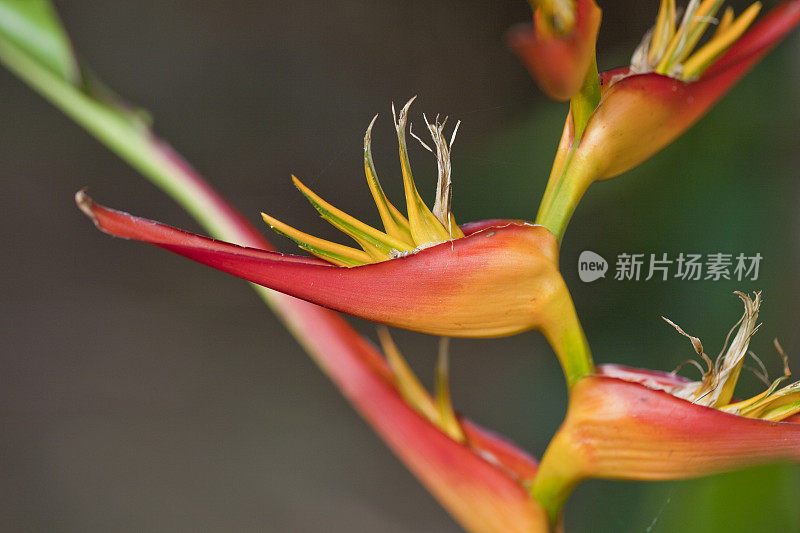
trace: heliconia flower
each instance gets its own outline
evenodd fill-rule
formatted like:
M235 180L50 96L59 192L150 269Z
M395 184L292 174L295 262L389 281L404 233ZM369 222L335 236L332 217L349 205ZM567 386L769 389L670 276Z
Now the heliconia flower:
M630 69L609 72L603 78L602 99L587 125L575 156L593 167L596 179L610 178L636 166L671 142L699 119L757 62L787 33L800 22L800 0L788 0L775 8L747 31L762 6L757 1L736 18L731 8L727 8L710 40L696 51L698 42L723 4L722 0L691 0L680 22L676 27L674 0L662 0L657 24L634 54Z
M599 104L577 131L569 114L537 220L561 237L568 220L586 189L595 181L614 177L640 164L678 137L700 118L757 62L800 22L800 0L786 0L747 30L760 10L760 3L755 3L736 18L729 7L720 19L716 30L707 43L696 50L699 41L722 6L722 0L691 0L681 20L677 20L674 0L662 0L656 25L647 35L633 57L631 66L606 72L600 75L601 93Z
M544 455L533 491L537 498L553 513L579 481L588 477L642 480L666 480L702 476L762 463L787 460L800 463L800 424L796 413L800 412L800 382L780 389L779 385L788 374L772 383L763 393L744 401L733 401L733 393L752 336L758 328L756 324L761 294L751 297L737 292L745 305L745 313L737 325L740 329L729 347L714 362L704 353L701 340L678 331L690 338L696 351L709 364L701 381L690 381L675 374L628 368L614 365L600 365L596 374L581 380L571 390L567 416Z
M116 236L145 241L247 280L326 307L385 324L443 336L478 337L505 336L538 327L557 344L576 341L563 339L564 328L578 323L568 316L573 304L558 269L558 245L553 234L544 227L517 220L492 220L456 226L449 208L450 169L446 142L441 138L441 125L430 126L437 147L440 172L439 198L433 212L426 209L414 186L405 148L404 131L407 104L396 121L408 208L408 219L388 202L376 177L370 151L368 130L365 142L365 165L368 179L387 232L376 230L335 209L295 179L295 183L325 218L354 238L361 246L361 250L314 238L265 215L273 228L297 241L301 247L317 255L319 259L283 255L275 252L235 246L194 235L160 224L99 206L83 193L77 195L78 204L101 230Z
M601 19L601 11L593 0L536 0L531 2L534 9L532 25L521 25L510 30L508 36L509 45L525 64L540 87L547 95L557 100L568 101L580 88L594 59L596 41Z

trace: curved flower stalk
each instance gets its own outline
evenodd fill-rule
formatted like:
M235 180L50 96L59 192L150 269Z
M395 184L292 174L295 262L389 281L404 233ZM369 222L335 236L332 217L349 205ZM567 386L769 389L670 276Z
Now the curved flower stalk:
M510 46L524 63L542 90L553 99L564 101L570 100L580 89L588 73L596 72L595 59L595 45L601 21L601 11L593 0L531 0L534 9L532 25L521 25L510 30L507 38Z
M596 108L585 120L574 120L575 108L568 116L542 203L536 221L550 229L561 239L575 207L591 183L614 177L638 165L673 141L705 114L742 76L800 22L800 0L786 0L746 31L760 9L760 4L756 3L736 18L729 8L722 17L714 34L705 45L696 50L697 44L722 4L718 0L691 1L681 22L676 21L674 0L663 0L657 23L634 55L631 66L606 72L600 76L601 98Z
M718 473L767 462L786 461L800 462L800 421L796 415L800 410L800 382L780 388L789 373L776 380L762 393L744 401L733 401L733 393L748 350L750 338L756 332L760 293L752 297L737 292L745 305L745 313L738 324L739 330L730 345L713 363L704 352L701 341L678 329L680 333L689 337L695 350L708 366L701 381L691 381L675 374L607 365L598 366L596 375L582 379L571 390L567 416L545 453L532 492L555 518L565 498L578 482L586 478L649 480L681 479Z

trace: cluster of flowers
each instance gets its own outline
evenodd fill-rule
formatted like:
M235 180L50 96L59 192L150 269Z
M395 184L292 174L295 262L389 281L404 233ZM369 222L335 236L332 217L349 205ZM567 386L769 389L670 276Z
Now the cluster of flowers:
M752 399L734 401L734 390L756 327L761 295L738 294L746 307L733 342L714 362L706 355L698 338L690 337L699 357L708 364L700 381L693 382L673 374L608 365L595 366L558 265L558 249L569 218L589 184L626 172L668 144L702 116L748 69L800 20L800 1L788 0L747 31L760 9L758 2L736 17L728 7L706 44L694 50L723 3L717 0L692 0L678 20L674 0L663 0L656 23L635 52L630 66L598 75L593 54L601 13L592 0L534 2L534 27L514 31L510 41L548 94L572 102L551 176L535 223L516 220L490 220L458 226L451 210L450 146L438 121L427 123L433 144L439 170L436 204L429 210L416 189L406 148L406 124L411 100L395 118L406 204L405 215L388 200L380 184L371 153L371 123L364 138L365 174L384 227L379 231L335 208L293 177L295 184L322 217L354 240L355 248L316 238L264 214L267 224L319 259L303 258L215 241L102 207L80 192L76 202L100 229L117 236L141 240L288 295L380 323L447 337L487 337L508 335L535 328L544 332L562 364L570 389L569 412L539 464L523 452L456 415L450 402L444 351L438 365L436 395L424 390L385 330L381 335L385 360L340 323L336 331L316 330L307 342L327 352L352 351L346 359L330 354L334 378L395 450L460 522L471 531L548 531L559 527L561 507L574 486L586 477L657 480L697 476L776 459L800 460L800 426L791 418L800 411L800 382L780 388L788 373ZM338 367L357 363L357 370Z
M567 287L559 271L559 247L568 222L581 197L593 182L612 178L640 164L684 132L800 20L800 0L787 0L755 23L761 4L754 4L737 17L729 7L719 18L722 0L691 0L679 18L674 0L662 0L656 23L635 52L629 66L598 74L594 49L602 12L592 0L533 0L533 24L511 32L510 42L546 93L571 105L536 222L497 219L458 225L451 209L450 145L438 120L427 124L439 170L437 198L431 210L417 193L406 148L406 126L410 101L395 117L406 204L405 214L391 203L381 187L371 153L371 124L364 138L365 175L383 225L383 231L362 223L323 200L294 177L294 184L326 220L353 239L355 248L311 236L265 214L264 221L316 257L287 256L273 251L265 239L208 188L197 188L210 199L207 206L227 219L232 243L209 239L99 205L79 191L76 202L100 229L115 236L143 241L278 292L268 296L299 339L385 441L464 527L475 532L550 531L561 529L561 507L576 484L587 477L658 480L698 476L774 460L800 460L800 384L782 385L789 371L760 394L742 401L733 396L757 323L761 296L737 293L746 308L732 342L712 361L699 339L685 333L704 366L701 381L690 381L671 373L594 364ZM562 365L569 389L569 411L539 463L512 444L455 414L448 391L446 349L440 354L435 394L430 394L419 382L384 329L381 334L383 356L331 309L384 324L445 337L498 337L537 328L545 335ZM160 154L174 163L174 155L154 143ZM714 21L717 29L699 45Z

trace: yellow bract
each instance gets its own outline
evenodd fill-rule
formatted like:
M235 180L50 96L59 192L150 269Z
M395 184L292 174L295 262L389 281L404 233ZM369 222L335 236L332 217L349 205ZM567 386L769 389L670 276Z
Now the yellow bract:
M390 259L393 250L404 251L412 248L411 244L394 238L389 235L361 222L353 217L334 207L315 194L294 176L292 176L294 184L326 221L355 240L376 262Z
M675 0L662 0L656 24L653 32L651 44L648 53L648 62L652 64L657 62L659 57L663 56L667 47L672 40L675 34L675 25L676 13Z
M439 172L437 199L433 213L421 199L414 182L407 151L405 133L408 110L413 98L401 110L399 117L395 117L401 167L408 214L408 219L388 200L378 179L371 152L371 135L376 116L369 125L364 138L364 165L367 182L381 218L385 231L378 230L358 220L328 203L308 188L297 177L291 176L295 185L324 219L349 236L360 246L361 250L313 237L262 213L263 218L275 231L292 239L302 248L315 255L336 265L349 267L384 261L433 245L464 236L450 210L450 149L455 130L449 146L443 136L444 122L426 123L434 141ZM423 143L428 150L434 151Z

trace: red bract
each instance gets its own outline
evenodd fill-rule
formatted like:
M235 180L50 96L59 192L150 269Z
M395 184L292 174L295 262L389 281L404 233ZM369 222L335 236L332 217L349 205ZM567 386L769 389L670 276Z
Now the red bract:
M579 90L594 57L596 41L601 19L601 11L593 0L578 0L574 7L574 20L571 28L562 32L554 28L542 12L542 7L535 10L533 17L533 25L521 25L512 29L508 35L509 45L525 64L543 91L549 96L557 100L567 101Z
M692 403L659 390L615 377L613 368L606 371L601 365L599 377L587 379L584 384L576 386L573 397L572 418L568 415L564 425L567 433L580 434L585 451L592 449L583 465L591 476L633 479L673 479L706 475L761 463L784 460L800 461L800 425L789 422L774 422L742 417Z
M683 81L655 73L633 74L628 69L619 69L602 76L602 99L589 121L574 155L574 165L585 166L594 179L607 179L633 168L657 152L680 135L700 118L757 62L800 22L800 0L788 0L767 14L736 42L695 81Z
M676 397L658 388L684 384L687 380L670 374L609 365L597 367L598 374L579 381L572 389L567 416L543 457L538 478L559 481L550 486L558 488L550 493L543 485L539 501L557 509L578 481L587 478L654 480L684 479L728 471L752 465L787 460L800 463L800 424L792 423L795 418L785 422L775 422L739 416L701 405Z
M84 194L79 192L77 200L84 212L91 217L100 229L115 236L144 241L260 285L337 310L386 324L444 336L486 337L512 334L546 324L553 316L542 312L544 308L561 305L566 290L557 268L558 250L554 236L543 227L519 221L491 221L463 226L467 237L437 245L397 259L350 268L333 266L321 260L285 255L270 251L241 247L198 236L158 223L99 206Z

